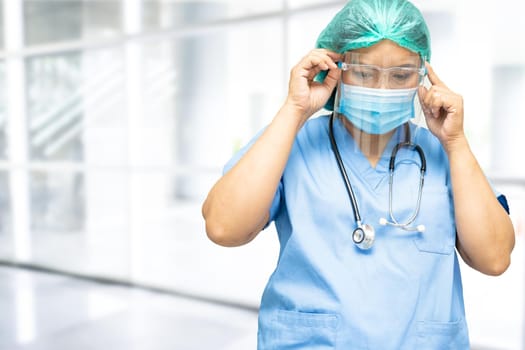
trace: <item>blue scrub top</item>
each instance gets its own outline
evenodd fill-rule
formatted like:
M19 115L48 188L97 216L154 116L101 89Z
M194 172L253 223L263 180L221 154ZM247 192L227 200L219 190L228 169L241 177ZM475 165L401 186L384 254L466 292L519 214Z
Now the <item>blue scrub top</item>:
M394 141L385 149L385 154L374 169L359 150L339 119L334 119L334 134L357 199L363 223L373 225L376 231L375 243L370 250L360 250L352 241L351 234L356 225L348 195L329 141L328 115L308 120L297 136L270 211L270 222L274 221L279 236L280 250L278 263L263 293L259 315L258 349L397 349L469 349L469 342L464 307L460 270L455 249L456 233L448 159L438 140L427 129L419 128L414 140L425 152L427 167L420 211L413 225L424 224L426 232L409 232L390 226L379 226L379 218L388 218L388 164ZM393 214L400 223L412 215L416 205L420 161L416 152L404 149L397 155L393 199ZM257 136L229 161L224 170L230 169L256 140Z

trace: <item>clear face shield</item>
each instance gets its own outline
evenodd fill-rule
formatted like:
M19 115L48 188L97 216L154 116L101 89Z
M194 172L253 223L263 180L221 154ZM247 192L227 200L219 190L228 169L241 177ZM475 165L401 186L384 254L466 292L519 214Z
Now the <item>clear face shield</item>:
M417 95L418 87L422 84L425 73L424 64L420 56L416 54L399 57L387 57L349 51L344 56L344 60L338 64L342 71L334 105L335 111L340 116L339 120L352 135L356 151L369 155L375 158L390 157L389 149L399 142L412 141L418 127L424 126L424 119Z
M356 225L352 235L355 244L362 249L368 249L373 245L376 225L389 226L407 232L424 232L425 228L423 223L418 222L418 217L426 168L424 150L417 143L417 134L421 127L425 127L423 114L417 95L426 73L423 61L417 54L387 57L353 52L347 52L344 56L344 61L339 63L341 70L341 79L337 89L334 109L338 118L330 119L330 132L332 147L351 199ZM369 162L375 167L379 164L389 170L388 195L383 197L385 211L380 218L361 217L339 150L346 152L355 152L354 163ZM401 179L414 179L414 181L398 181Z

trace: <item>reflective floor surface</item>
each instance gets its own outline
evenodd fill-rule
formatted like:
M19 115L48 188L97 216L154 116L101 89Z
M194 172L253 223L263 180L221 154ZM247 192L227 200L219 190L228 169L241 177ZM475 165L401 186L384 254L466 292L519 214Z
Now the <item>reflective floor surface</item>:
M257 316L256 312L142 289L111 285L60 275L0 265L0 350L203 350L256 350ZM467 309L470 313L471 350L522 350L523 328L522 312L523 304L515 301L522 299L523 286L516 284L516 272L522 273L522 269L515 268L497 279L489 279L479 274L465 273ZM497 310L485 301L494 299L498 295ZM517 267L523 266L523 260L515 258L514 262Z
M243 350L256 349L257 316L255 312L138 289L104 284L53 274L9 267L0 266L0 350L102 350L106 349L117 350L194 350L210 349Z

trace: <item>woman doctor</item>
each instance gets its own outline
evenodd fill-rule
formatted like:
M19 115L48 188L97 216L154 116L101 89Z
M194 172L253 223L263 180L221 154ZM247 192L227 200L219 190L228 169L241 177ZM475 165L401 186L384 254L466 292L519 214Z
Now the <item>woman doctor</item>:
M316 49L309 52L291 71L288 97L270 124L228 163L223 176L210 191L202 209L209 238L222 246L238 246L248 243L271 222L275 222L281 247L277 266L264 291L259 314L258 349L469 349L460 272L456 251L469 266L487 275L500 275L508 268L514 243L514 234L505 199L491 188L468 144L463 127L463 99L444 84L430 65L430 37L422 15L410 2L403 0L351 0L333 19L319 36ZM413 100L420 103L428 129L419 126ZM309 119L324 106L336 111L330 115ZM421 83L425 74L430 83L426 88Z

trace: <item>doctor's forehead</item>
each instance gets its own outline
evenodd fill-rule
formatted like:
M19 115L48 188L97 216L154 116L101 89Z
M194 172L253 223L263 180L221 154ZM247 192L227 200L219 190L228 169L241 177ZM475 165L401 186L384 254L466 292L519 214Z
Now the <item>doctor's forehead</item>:
M348 52L349 53L358 53L360 58L361 63L378 65L380 66L384 65L391 66L399 66L408 64L412 64L419 61L419 56L418 54L398 45L390 40L384 40L372 46L365 48L356 49Z

